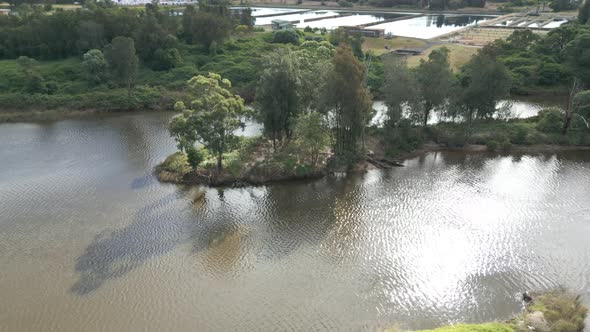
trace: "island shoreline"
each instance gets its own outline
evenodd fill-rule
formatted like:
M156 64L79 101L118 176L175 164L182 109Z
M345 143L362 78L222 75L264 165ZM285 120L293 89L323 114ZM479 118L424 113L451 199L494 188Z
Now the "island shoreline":
M160 182L196 186L219 187L223 188L234 187L262 186L270 184L319 180L328 176L335 176L343 174L357 174L376 169L388 169L405 166L402 162L434 152L455 152L479 154L484 153L504 154L508 155L517 154L536 154L583 151L590 152L590 146L562 145L539 144L535 145L513 145L510 149L498 151L491 151L484 145L473 144L460 147L450 147L433 143L426 143L420 148L410 152L399 154L391 158L383 156L368 157L348 170L334 170L326 166L311 173L299 175L294 174L270 176L243 176L233 177L226 174L218 178L194 172L182 175L162 169L159 163L154 170L154 174ZM368 161L369 158L384 159L396 162L401 165L390 164L384 168L377 167Z

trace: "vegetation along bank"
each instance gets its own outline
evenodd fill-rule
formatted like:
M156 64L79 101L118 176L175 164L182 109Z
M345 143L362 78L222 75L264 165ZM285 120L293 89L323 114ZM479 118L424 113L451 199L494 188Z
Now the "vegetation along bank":
M185 90L188 97L175 105L178 114L170 123L170 133L177 141L180 152L159 167L160 179L205 184L256 183L296 178L315 177L335 172L365 169L368 163L375 167L387 167L395 164L393 160L417 150L449 148L473 149L474 145L493 151L554 149L555 145L584 149L590 145L589 113L590 95L585 89L590 81L587 47L590 34L587 25L575 21L540 38L528 30L515 31L507 40L499 40L479 50L465 64L454 70L449 62L450 50L444 47L434 49L414 67L408 67L403 58L385 57L376 66L371 54L362 52L363 37L337 30L329 35L330 42L296 41L297 32L283 31L273 36L293 36L293 46L280 48L262 56L261 70L254 93L254 110L243 108L243 99L235 93L230 81L217 74L199 75L190 80ZM566 109L548 108L528 119L513 119L496 105L512 92L524 91L539 87L569 90L570 98ZM238 138L235 133L242 126L244 117L251 117L264 125L263 136L255 138ZM374 111L371 107L373 96L383 96L387 110L380 125L373 124ZM369 60L373 69L379 68L380 76L374 78L367 69ZM429 121L434 117L439 120L434 124Z
M522 313L511 319L505 322L497 322L478 324L460 324L447 326L430 330L424 330L420 332L528 332L532 331L545 332L580 332L584 330L584 320L586 317L588 309L581 302L579 296L572 295L561 289L557 289L543 293L531 294L523 294L526 299L526 304ZM395 329L387 330L393 332L399 331Z

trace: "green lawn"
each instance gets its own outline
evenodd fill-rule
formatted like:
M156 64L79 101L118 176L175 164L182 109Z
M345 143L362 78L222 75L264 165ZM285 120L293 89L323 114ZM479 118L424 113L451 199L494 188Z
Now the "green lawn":
M388 52L392 50L410 48L421 48L426 46L428 44L424 41L419 39L403 37L395 37L391 39L379 38L365 38L363 45L363 51L372 51L376 55L380 55ZM385 46L390 47L386 50Z

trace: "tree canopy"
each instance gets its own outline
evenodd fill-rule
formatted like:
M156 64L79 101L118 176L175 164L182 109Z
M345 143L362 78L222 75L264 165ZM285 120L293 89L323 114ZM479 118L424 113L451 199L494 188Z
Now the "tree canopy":
M105 47L105 56L108 62L108 66L112 76L123 85L127 88L129 96L130 94L137 74L138 66L138 59L136 53L133 39L126 37L115 37L111 43Z
M196 142L202 144L209 152L217 157L217 170L222 171L222 163L223 153L232 149L236 139L235 131L244 126L242 119L247 114L242 97L230 93L231 82L217 74L210 73L207 77L200 75L192 78L188 83L188 88L194 97L189 106L180 101L174 105L175 111L182 112L173 117L169 124L170 133L175 139L180 150L188 152L192 150Z
M347 159L356 158L362 150L360 144L363 138L365 127L369 120L369 115L372 108L372 101L371 96L364 84L365 69L363 65L354 55L350 46L343 43L337 48L332 60L333 70L329 73L325 98L327 107L333 117L336 139L334 149L336 155Z
M301 110L301 103L300 103L302 84L301 79L301 71L298 65L298 60L295 53L288 49L282 49L264 58L265 68L261 75L260 81L257 90L256 97L257 105L261 115L261 119L266 133L270 136L273 141L273 145L276 150L276 143L285 136L289 136L292 129L292 122Z
M427 61L421 60L420 64L416 70L416 76L422 102L422 106L423 116L422 120L423 126L426 126L430 115L431 111L441 106L446 102L450 95L453 77L449 61L449 50L444 47L434 50L430 53Z

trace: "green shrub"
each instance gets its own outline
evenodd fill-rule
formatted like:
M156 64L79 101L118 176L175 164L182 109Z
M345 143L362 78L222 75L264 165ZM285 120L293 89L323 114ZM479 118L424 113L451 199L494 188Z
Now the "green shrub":
M536 126L536 129L542 132L547 133L559 133L563 126L563 113L557 108L548 108L540 111L538 117L539 117L539 121Z
M223 156L225 168L225 170L229 172L232 176L237 177L239 177L243 169L244 164L240 158L239 157L237 151L232 152L224 154Z
M577 332L581 331L578 327L577 325L572 322L568 321L561 319L563 320L559 320L553 324L553 326L552 331L561 332Z
M535 130L526 135L525 144L528 145L542 144L546 142L546 137L541 133Z
M164 162L156 167L160 170L176 173L179 174L184 174L189 173L191 169L188 160L187 155L181 152L176 152L166 158Z
M249 32L250 30L250 28L246 25L237 25L234 29L235 32L239 34L245 34Z
M278 30L273 33L272 38L272 43L277 43L299 45L299 35L296 31L292 30Z
M464 133L460 131L456 132L454 132L450 134L446 137L446 143L448 147L457 148L465 146L466 142L466 138Z
M157 70L168 70L177 66L182 63L182 58L177 48L170 48L164 49L160 48L155 51L154 55L153 68Z
M563 81L564 77L567 77L567 74L562 65L555 63L547 62L542 62L537 71L537 75L539 82L539 84L544 85L554 85L558 84Z
M505 151L507 151L511 149L512 145L510 141L506 138L503 140L502 140L500 144L502 149Z
M205 160L206 156L206 152L204 149L200 149L195 147L193 147L187 150L187 160L189 164L192 168L194 170L196 170L201 163Z
M487 150L490 151L495 151L497 150L499 145L497 141L493 140L489 140L486 144Z
M528 133L528 131L526 127L522 125L516 125L515 130L512 134L510 140L512 143L520 145L521 144L526 144L526 140Z
M310 165L304 165L298 164L295 169L295 173L296 175L301 176L307 175L312 173L313 169L314 168Z

